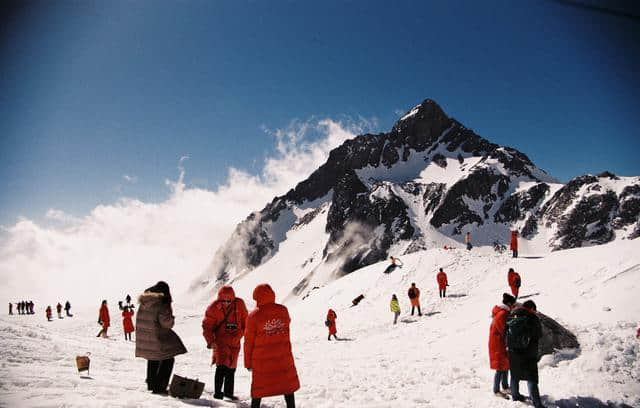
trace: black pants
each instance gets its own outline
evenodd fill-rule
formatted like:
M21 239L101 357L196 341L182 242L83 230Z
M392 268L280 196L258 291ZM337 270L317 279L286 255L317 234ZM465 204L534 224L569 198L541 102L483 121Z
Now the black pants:
M518 256L518 251L516 250L511 251L513 252L513 258L517 258Z
M127 340L131 341L132 339L131 332L127 333L124 333L125 340Z
M446 288L444 289L439 289L439 294L440 298L442 298L446 297Z
M287 408L295 408L295 403L294 394L292 393L293 394L288 394L284 396ZM251 404L251 408L260 408L261 402L261 398L253 398Z
M411 314L412 316L414 315L414 311L416 307L417 307L418 311L418 315L420 316L422 315L420 307L421 306L412 306L411 310Z
M153 360L147 360L147 376L146 381L148 390L155 392L165 392L167 389L173 368L175 359L173 358L159 361Z
M216 368L214 378L214 398L221 398L224 396L229 397L233 397L234 391L235 368L231 368L223 365L217 365Z

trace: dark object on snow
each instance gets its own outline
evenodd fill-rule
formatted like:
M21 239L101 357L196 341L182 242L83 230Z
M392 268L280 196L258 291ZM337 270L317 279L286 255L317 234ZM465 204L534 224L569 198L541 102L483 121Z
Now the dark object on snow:
M89 373L90 363L89 352L87 352L86 355L82 356L76 356L76 363L78 370L78 372L87 371L87 374L90 375Z
M542 336L539 341L538 350L538 358L540 358L546 354L553 354L554 350L572 348L579 348L580 346L576 336L571 332L553 319L539 312L537 314L542 327Z
M392 273L395 269L399 267L398 265L392 264L391 263L384 271L384 273L387 274Z
M538 370L537 363L539 359L538 350L539 341L542 336L542 330L540 320L537 316L534 310L518 307L509 314L506 325L507 326L506 333L509 359L512 381L524 380L538 383Z
M360 294L360 295L352 300L352 306L354 306L358 305L361 300L364 299L364 295Z
M196 378L195 380L184 377L174 374L171 383L169 391L171 396L178 398L184 398L199 399L203 392L205 384L200 382Z

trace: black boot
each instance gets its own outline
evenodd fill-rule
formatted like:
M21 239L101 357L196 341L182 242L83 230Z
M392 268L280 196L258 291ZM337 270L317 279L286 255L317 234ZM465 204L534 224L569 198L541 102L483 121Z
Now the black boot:
M216 399L223 399L224 395L222 392L222 389L225 378L226 368L225 366L217 365L216 368L214 378L214 393L213 397Z
M234 393L234 387L235 373L236 369L227 367L224 379L224 396L229 399L236 402L239 398L233 395Z

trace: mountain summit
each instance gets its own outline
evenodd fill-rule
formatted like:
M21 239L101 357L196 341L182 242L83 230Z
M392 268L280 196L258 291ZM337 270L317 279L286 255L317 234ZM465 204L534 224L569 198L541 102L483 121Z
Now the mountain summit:
M533 164L525 154L515 149L491 143L446 114L435 101L428 99L404 114L388 133L361 135L347 141L330 152L328 160L307 178L283 196L277 197L262 210L251 214L239 224L225 245L218 249L209 268L195 286L215 286L234 279L273 259L283 245L303 242L298 253L300 264L286 266L301 268L303 274L293 294L300 294L313 282L318 284L384 259L391 254L400 255L435 246L461 244L465 232L471 232L475 246L506 242L510 230L517 229L530 243L530 248L553 250L605 243L617 238L630 239L640 236L640 177L618 177L609 173L581 176L563 185Z

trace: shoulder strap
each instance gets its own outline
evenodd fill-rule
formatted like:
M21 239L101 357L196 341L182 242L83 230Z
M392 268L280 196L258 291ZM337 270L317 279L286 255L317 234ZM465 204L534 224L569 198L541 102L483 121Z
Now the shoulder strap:
M235 305L236 301L235 298L230 305L229 308L224 315L224 317L222 321L213 329L213 333L217 332L217 331L222 325L222 324L226 323L228 317L233 307L234 311L236 309Z

